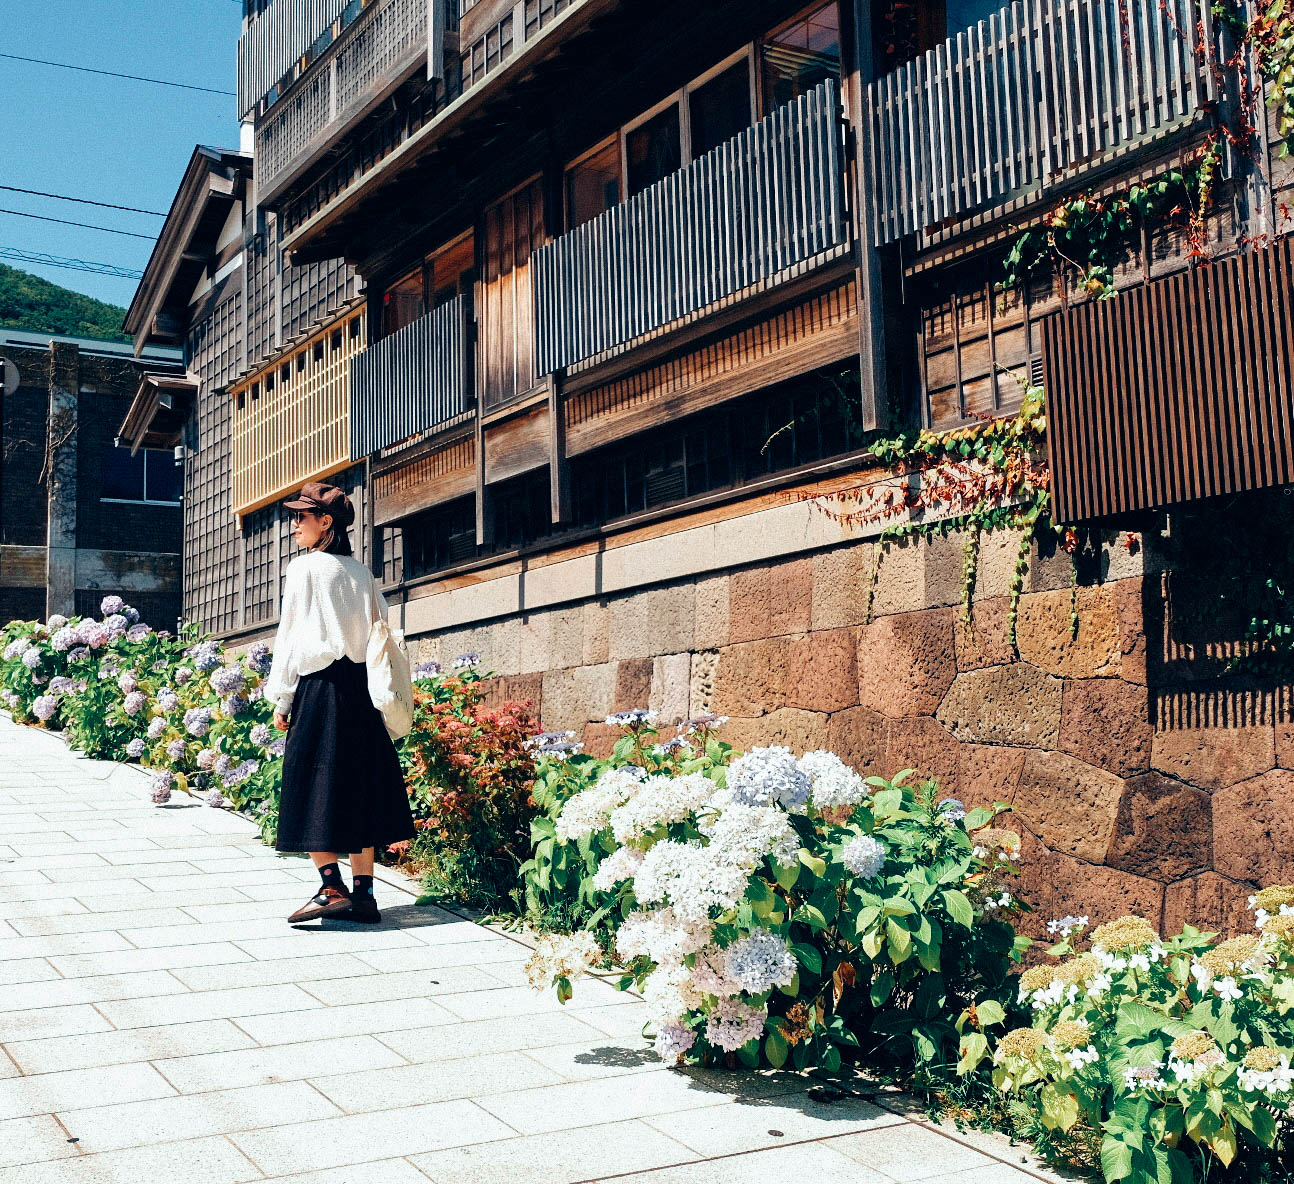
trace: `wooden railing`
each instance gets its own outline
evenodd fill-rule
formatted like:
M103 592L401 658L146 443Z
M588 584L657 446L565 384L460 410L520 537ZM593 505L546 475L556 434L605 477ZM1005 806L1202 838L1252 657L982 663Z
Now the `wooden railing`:
M849 249L851 239L844 198L843 139L838 82L830 79L677 173L538 250L534 257L537 372L541 375L620 348L744 291L766 289Z
M381 339L353 360L351 375L351 458L357 461L379 450L405 440L463 414L471 404L471 370L469 350L469 305L466 297L462 296L446 303L407 326Z
M240 38L237 49L237 97L239 118L246 119L256 106L294 69L298 62L319 47L320 42L331 36L336 23L359 11L363 0L272 0L265 10L251 21Z
M336 134L339 127L379 96L383 87L407 74L428 53L428 0L376 0L344 35L333 53L263 116L256 128L256 177L259 191L264 195L291 165Z
M1039 195L1110 157L1201 118L1217 98L1216 57L1210 0L1019 0L873 84L866 95L876 243L883 244L1026 194Z

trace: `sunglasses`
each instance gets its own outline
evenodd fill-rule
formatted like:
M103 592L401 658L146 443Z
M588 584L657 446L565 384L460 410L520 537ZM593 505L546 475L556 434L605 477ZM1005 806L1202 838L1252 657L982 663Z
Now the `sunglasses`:
M295 510L290 512L290 519L293 525L300 523L305 517L314 515L314 511L308 510Z

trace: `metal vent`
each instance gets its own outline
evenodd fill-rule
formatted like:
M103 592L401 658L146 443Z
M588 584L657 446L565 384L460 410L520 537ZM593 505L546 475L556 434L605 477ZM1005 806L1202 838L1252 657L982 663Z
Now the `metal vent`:
M648 506L658 505L682 498L685 494L685 475L681 464L667 469L648 473L646 480L646 500Z
M1041 351L1030 354L1029 363L1029 379L1030 385L1035 387L1042 386L1044 382L1044 370L1043 357Z

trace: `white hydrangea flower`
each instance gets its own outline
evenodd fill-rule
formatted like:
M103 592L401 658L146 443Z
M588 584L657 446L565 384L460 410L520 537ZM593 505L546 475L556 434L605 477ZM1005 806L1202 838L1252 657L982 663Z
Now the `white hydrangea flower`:
M870 835L856 835L845 843L841 849L841 860L852 874L863 879L869 879L879 874L883 867L887 853L883 842Z
M620 847L601 862L593 878L593 885L596 890L606 892L612 891L619 883L633 878L645 857L645 852L633 847Z
M707 803L717 790L714 782L698 773L681 776L651 776L637 783L632 796L610 812L609 821L614 836L619 843L628 843L641 838L659 826L684 820Z
M702 1002L702 996L693 983L690 969L680 964L669 964L660 966L648 975L643 984L643 995L649 1017L658 1026L681 1021L687 1012L699 1008Z
M722 999L739 995L743 989L742 984L730 975L727 963L727 951L717 946L709 945L695 957L692 972L692 982L699 992Z
M744 991L751 994L760 994L777 986L788 986L796 974L796 961L784 939L766 930L758 930L739 939L726 950L726 967L728 975L739 983Z
M646 773L640 767L631 765L605 771L593 785L572 796L564 805L556 823L556 836L564 842L574 841L605 829L608 824L612 811L632 797Z
M726 1051L735 1052L746 1044L761 1037L763 1033L766 1009L752 1007L735 999L721 1001L713 1012L708 1015L706 1021L706 1038L709 1043Z
M722 912L735 908L745 896L749 869L725 858L711 846L667 840L656 843L647 854L634 879L634 894L642 904L670 903L678 917L685 922L696 923L708 921L711 908Z
M1064 1053L1064 1057L1074 1071L1082 1069L1086 1064L1093 1063L1099 1060L1099 1054L1094 1046L1089 1045L1085 1048L1070 1050Z
M1259 1070L1241 1066L1237 1073L1237 1079L1242 1088L1254 1092L1267 1094L1271 1098L1294 1091L1294 1068L1291 1068L1291 1060L1289 1054L1280 1054L1274 1067L1268 1070Z
M697 924L684 922L670 907L650 911L640 910L630 914L617 929L616 950L625 959L644 955L659 964L680 963L686 956L703 950L711 942L711 926L707 923Z
M723 857L748 871L754 869L767 854L777 865L793 866L798 859L800 842L786 814L774 807L745 805L735 802L722 807L718 817L701 822L700 829L710 839L710 849L723 852ZM711 805L722 800L717 794Z
M552 986L558 978L563 977L573 980L601 959L602 952L593 933L582 931L571 934L549 934L541 937L525 966L525 973L530 984L537 990L544 990Z
M1242 993L1234 977L1228 976L1216 980L1213 985L1213 990L1223 1001L1236 1001L1242 997Z
M734 802L751 806L767 806L776 804L791 812L805 812L810 794L810 778L801 770L788 747L776 746L755 747L731 763L727 773L727 785Z
M812 804L819 809L826 809L857 806L868 799L869 795L863 778L835 754L827 750L818 750L804 754L797 763L799 768L809 779Z

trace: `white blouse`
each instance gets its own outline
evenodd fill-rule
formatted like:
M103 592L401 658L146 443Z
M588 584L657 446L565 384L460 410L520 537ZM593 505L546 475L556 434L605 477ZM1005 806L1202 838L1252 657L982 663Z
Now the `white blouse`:
M388 607L369 568L353 557L310 551L293 559L288 567L271 668L262 692L280 714L289 715L299 678L323 669L342 656L363 664L372 623L387 616Z

